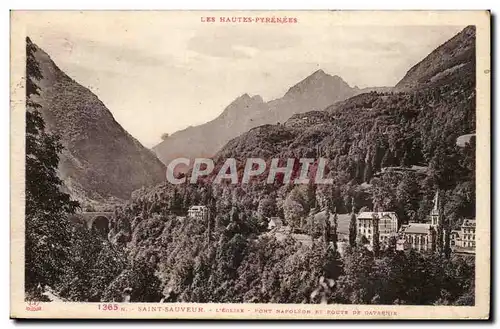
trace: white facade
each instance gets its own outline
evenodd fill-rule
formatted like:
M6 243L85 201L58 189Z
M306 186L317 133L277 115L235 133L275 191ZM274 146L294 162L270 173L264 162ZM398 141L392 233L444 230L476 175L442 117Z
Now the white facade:
M377 216L379 220L378 224L379 230L379 241L383 243L388 242L389 238L396 235L398 231L398 222L399 220L397 214L394 212L361 212L357 217L357 225L358 235L364 235L370 243L370 245L373 245L373 220L374 216Z
M208 207L200 205L196 205L198 206L191 206L188 210L188 217L205 220L208 220L209 215L209 211Z
M434 249L435 243L435 229L432 224L420 223L409 223L408 225L404 225L401 227L400 234L401 239L407 242L407 246L412 249L420 251L425 251Z
M475 243L476 227L476 219L464 219L460 229L452 232L452 237L450 240L451 247L452 246L469 249L475 249L476 241Z

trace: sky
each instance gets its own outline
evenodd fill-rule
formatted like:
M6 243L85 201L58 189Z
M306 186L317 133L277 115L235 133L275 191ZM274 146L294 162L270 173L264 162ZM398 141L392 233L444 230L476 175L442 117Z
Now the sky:
M409 69L436 48L460 31L465 26L447 25L388 25L381 22L374 25L348 24L341 24L321 15L298 15L298 23L288 24L202 23L205 12L82 12L38 14L28 21L27 33L36 44L46 51L60 68L79 83L88 88L100 98L120 124L146 147L151 147L160 142L162 133L170 133L214 119L236 98L245 93L262 96L265 101L281 97L292 86L318 69L322 69L328 74L341 76L349 85L361 87L394 86ZM253 13L231 13L231 16L257 16ZM209 13L217 19L229 13L217 14Z

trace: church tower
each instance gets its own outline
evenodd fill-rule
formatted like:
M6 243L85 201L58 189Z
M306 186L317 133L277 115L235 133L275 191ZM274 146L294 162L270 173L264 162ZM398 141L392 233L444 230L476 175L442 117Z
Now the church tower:
M431 212L431 225L435 227L436 227L440 224L441 219L440 217L440 213L439 206L440 208L439 199L439 190L437 190L434 199L434 204L433 208Z

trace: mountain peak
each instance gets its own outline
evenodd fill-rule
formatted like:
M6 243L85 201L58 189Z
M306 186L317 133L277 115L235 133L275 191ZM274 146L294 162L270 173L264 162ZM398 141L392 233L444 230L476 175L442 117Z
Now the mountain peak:
M238 97L229 104L224 110L220 116L232 115L230 116L237 115L243 110L254 108L254 106L259 106L259 104L264 103L262 97L259 95L251 96L247 93L245 93Z
M347 90L351 88L342 78L336 75L332 76L321 69L318 69L310 75L289 89L285 96L286 97L294 97L298 95L309 94L316 94L317 90L329 90L333 92L340 90Z
M313 76L325 76L329 75L325 73L322 69L320 69L316 70L313 74L310 75Z
M340 81L345 82L340 76L336 75L331 75L327 73L322 69L318 69L305 79L302 81L312 78L317 79L321 79L325 78L328 79L332 79Z
M236 98L229 106L245 103L253 103L255 102L262 103L263 101L262 97L259 95L251 96L247 93L244 93L244 94Z

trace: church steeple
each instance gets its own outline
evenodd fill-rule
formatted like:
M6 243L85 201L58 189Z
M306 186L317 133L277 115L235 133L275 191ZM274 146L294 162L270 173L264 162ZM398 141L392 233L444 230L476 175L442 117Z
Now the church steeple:
M439 190L437 190L434 199L434 204L433 208L431 212L431 225L436 226L438 226L440 223L440 211L439 209L440 205L439 194Z

